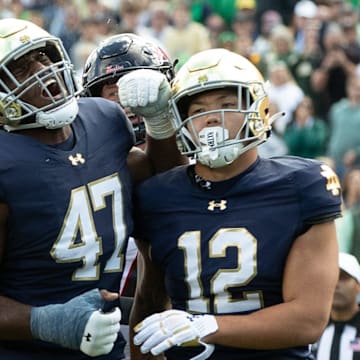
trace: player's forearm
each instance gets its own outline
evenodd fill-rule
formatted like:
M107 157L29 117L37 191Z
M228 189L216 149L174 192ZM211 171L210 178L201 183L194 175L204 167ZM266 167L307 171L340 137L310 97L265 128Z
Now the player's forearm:
M0 296L0 340L28 340L32 339L30 327L30 320L31 306L23 304L6 297Z
M169 301L161 281L155 281L151 276L152 272L148 269L150 271L144 271L143 262L142 263L143 258L139 255L138 262L138 281L132 309L130 314L129 323L129 335L131 359L133 360L156 359L160 360L165 359L159 355L159 357L154 357L149 354L142 354L140 351L140 347L134 345L133 340L135 333L133 328L148 316L155 313L163 311L170 307Z
M157 173L165 171L170 169L178 165L183 165L188 163L188 158L181 155L176 145L175 136L166 139L160 140L156 140L148 136L147 139L147 143L146 152L151 160L154 168Z
M132 310L130 314L129 327L130 351L132 360L137 360L154 359L161 360L166 358L161 355L155 357L148 353L143 355L140 351L140 347L133 344L133 338L135 334L133 330L135 326L149 315L157 312L165 310L165 305L161 306L159 311L159 304L154 301L150 301L151 297L150 295L147 302L144 298L142 301L138 298L140 297L135 297L134 304Z
M150 294L147 296L142 296L137 294L134 299L133 307L130 313L129 324L130 330L130 334L132 333L132 329L140 322L150 315L159 312L161 312L169 308L168 300L164 298L163 301L161 296L156 297L156 294Z
M321 334L326 324L326 315L309 309L303 306L301 307L291 303L283 303L253 313L249 315L216 316L219 328L217 332L208 336L204 340L209 343L241 348L264 349L274 349L291 347L296 346L303 346L315 342Z

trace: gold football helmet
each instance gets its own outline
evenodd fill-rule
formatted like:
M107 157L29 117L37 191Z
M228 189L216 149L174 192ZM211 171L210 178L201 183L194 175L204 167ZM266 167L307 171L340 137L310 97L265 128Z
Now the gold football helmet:
M224 49L210 49L198 53L190 58L178 71L172 84L172 96L170 102L170 106L174 116L174 120L177 136L178 146L182 154L195 158L199 162L211 167L220 167L231 163L243 153L265 141L270 134L271 128L269 117L269 101L265 89L264 79L256 67L244 57ZM200 116L205 116L206 112L189 117L187 112L189 101L194 95L211 90L224 88L233 88L237 90L238 104L237 109L221 109L215 110L222 115L222 127L207 127L205 132L201 131L197 135L194 129L193 120ZM228 111L244 113L245 119L235 138L229 138L228 131L225 127L224 116Z
M0 123L9 131L40 127L45 127L51 129L62 127L72 122L77 115L78 107L76 97L81 91L80 83L76 79L73 72L73 67L60 39L55 37L36 25L28 21L17 19L8 18L0 20ZM32 73L28 72L26 61L24 57L20 65L16 65L24 55L35 56L42 63L42 67ZM35 97L42 99L42 106L37 106L32 103L34 96L28 94L35 94ZM24 77L18 75L19 71L29 74Z

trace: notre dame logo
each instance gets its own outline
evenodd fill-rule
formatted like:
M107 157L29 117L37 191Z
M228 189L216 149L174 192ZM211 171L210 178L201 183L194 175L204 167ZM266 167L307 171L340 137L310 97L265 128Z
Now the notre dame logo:
M206 74L204 74L198 77L198 83L202 83L208 81L208 78Z
M25 43L29 42L30 40L30 36L28 35L24 35L19 38L20 42Z
M11 99L10 100L3 101L5 100L0 100L0 117L1 119L4 115L8 118L14 119L21 116L22 114L22 109L20 105L16 102ZM12 125L17 125L13 119Z
M81 153L76 153L76 156L70 155L68 158L74 167L75 166L76 166L80 164L84 164L85 163L85 159L83 158Z
M333 170L327 165L324 164L320 166L322 170L321 173L322 176L327 179L326 189L331 192L334 196L339 196L341 187L340 182L337 176Z
M221 211L226 209L227 207L227 202L226 200L222 200L219 202L215 202L217 201L213 200L208 203L208 210L213 211L217 208L217 209L221 210Z

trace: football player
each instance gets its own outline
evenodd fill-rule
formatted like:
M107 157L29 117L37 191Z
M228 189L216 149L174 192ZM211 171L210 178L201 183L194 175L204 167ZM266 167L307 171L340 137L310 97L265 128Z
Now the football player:
M113 101L120 102L118 94L119 93L117 83L119 78L131 72L142 69L158 71L165 75L166 79L170 82L174 76L174 70L173 65L167 54L156 44L148 39L132 33L124 33L111 36L103 41L89 56L85 64L82 79L82 83L85 96L102 97ZM126 269L130 272L130 277L123 276L121 289L126 296L133 296L135 288L135 278L136 268L133 261L136 256L136 247L131 245L134 243L130 240L126 257ZM135 114L127 107L125 110L132 123L136 139L135 145L143 149L145 148L146 132L143 117Z
M131 72L143 69L157 71L163 74L170 83L174 76L174 69L171 61L165 51L156 44L148 39L132 33L124 33L111 36L103 41L89 56L85 64L82 79L82 83L85 96L102 97L117 102L122 102L118 95L119 92L117 83L120 78ZM134 295L136 284L136 263L137 249L133 238L129 238L126 254L125 265L121 281L120 292L122 296L130 297L129 302ZM127 107L125 110L129 119L132 123L136 138L135 145L143 149L145 148L146 132L143 117L135 114ZM125 337L126 325L121 328Z
M174 69L171 61L165 51L156 44L148 39L132 33L124 33L111 36L103 41L89 56L85 64L82 79L82 83L85 96L96 96L119 102L118 89L117 82L119 78L135 70L144 69L159 71L165 75L166 79L170 82L174 76ZM140 115L133 114L129 108L124 109L133 125L136 138L136 145L145 148L145 128L143 119Z
M179 70L172 84L171 107L175 117L176 131L181 152L196 159L196 163L178 167L150 178L141 184L136 192L137 215L141 222L136 232L140 249L138 283L130 324L134 329L132 359L147 359L149 355L160 356L165 353L167 360L206 359L236 360L241 359L288 360L293 359L312 359L309 347L321 334L328 320L332 298L338 275L337 260L338 252L334 221L341 213L341 190L337 176L329 167L317 161L294 157L259 158L256 147L269 137L273 118L269 118L269 102L263 78L255 66L243 57L224 49L210 49L192 56Z
M12 18L0 20L0 168L0 358L17 360L82 359L97 357L110 360L123 358L124 341L120 330L119 288L124 265L124 254L133 225L132 214L132 183L172 165L181 158L176 146L173 126L167 117L161 116L168 107L170 87L166 77L160 73L142 74L141 82L135 78L126 86L129 94L137 94L140 84L143 91L140 104L134 96L130 99L139 113L145 113L146 130L149 134L147 152L140 152L134 157L128 156L135 142L132 126L119 104L102 98L78 98L82 90L74 76L72 64L60 40L31 22Z

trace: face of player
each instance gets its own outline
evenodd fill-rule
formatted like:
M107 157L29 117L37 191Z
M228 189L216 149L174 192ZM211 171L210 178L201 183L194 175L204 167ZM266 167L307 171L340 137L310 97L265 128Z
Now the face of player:
M57 81L55 75L51 76L51 70L47 68L53 64L50 59L43 50L38 49L30 52L9 64L8 68L19 83L24 85L17 86L16 95L23 91L21 99L26 102L40 108L53 103L51 95L56 101L69 94L68 93L65 86L63 80ZM2 78L10 89L15 89L15 84L6 75L2 74ZM42 79L42 85L34 76L35 74Z
M101 97L115 102L119 102L118 92L118 88L116 82L114 83L110 83L104 84L102 89L101 92ZM137 116L132 113L129 108L125 108L125 110L126 114L131 121L134 126L136 126L137 125L139 121Z
M343 311L349 309L356 301L357 296L359 289L359 285L354 278L349 275L344 271L340 271L339 278L335 291L333 299L333 304L332 306L334 310L339 311Z
M105 84L102 89L101 93L101 97L105 98L112 101L119 102L118 93L118 88L116 83L112 84Z
M238 109L238 102L237 91L233 89L217 89L201 93L193 98L188 109L188 116L200 115L193 120L194 129L197 134L206 127L222 126L222 116L224 116L224 127L229 130L229 139L235 138L244 123L245 114L237 112L224 112L224 115L220 111L202 115L200 114L210 111L221 109ZM189 131L193 131L190 128Z
M139 142L138 147L143 148L145 147L145 143L140 143L140 139L144 136L142 128L143 128L143 122L142 118L132 113L129 108L124 108L125 112L132 124L135 132L137 142L138 140ZM100 95L104 98L110 100L110 101L119 102L118 92L118 88L116 82L114 83L110 83L104 84Z

